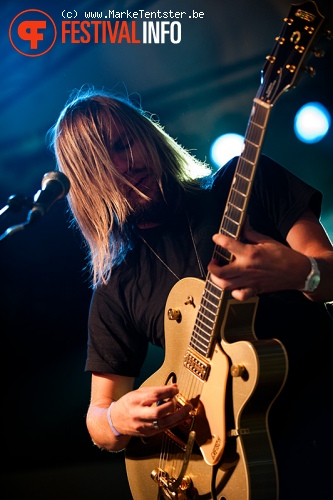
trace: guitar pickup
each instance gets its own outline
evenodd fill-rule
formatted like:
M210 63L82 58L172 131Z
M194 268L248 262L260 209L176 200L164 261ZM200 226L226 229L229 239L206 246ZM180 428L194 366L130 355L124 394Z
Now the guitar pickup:
M184 357L183 365L193 374L201 380L205 382L208 378L210 369L210 364L206 362L201 358L200 358L191 351L188 350Z

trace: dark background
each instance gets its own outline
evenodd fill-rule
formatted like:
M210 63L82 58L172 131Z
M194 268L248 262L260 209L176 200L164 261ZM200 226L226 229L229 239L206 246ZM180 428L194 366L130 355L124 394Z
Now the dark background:
M292 3L288 0L196 0L51 2L31 1L3 2L1 7L0 178L0 207L5 206L9 196L18 193L32 197L40 187L43 174L55 168L54 160L46 145L45 134L57 118L72 89L88 83L138 94L144 108L157 114L167 131L202 159L208 158L210 145L223 131L244 134L253 99L259 85L260 71ZM48 500L59 499L129 499L121 454L108 454L93 447L85 427L85 414L89 402L90 376L84 373L87 319L90 298L89 277L85 271L85 252L79 235L69 225L66 200L56 203L47 215L35 225L0 242L2 426L2 488L6 499ZM79 20L84 20L84 12L129 9L195 11L205 13L202 19L183 19L182 24L182 42L176 45L170 43L145 45L117 44L63 44L58 40L50 52L40 57L26 57L16 52L9 42L8 29L13 18L21 11L29 8L44 10L54 19L60 32L61 12L77 10ZM333 113L332 45L324 40L326 58L310 61L317 71L315 79L306 74L296 89L286 93L273 109L263 151L324 193L323 221L329 234L333 236L332 128L322 141L313 145L301 144L293 134L293 118L300 106L309 101L319 101ZM0 218L0 231L25 220L27 210ZM317 2L333 28L331 0ZM152 351L142 378L157 365L156 353Z

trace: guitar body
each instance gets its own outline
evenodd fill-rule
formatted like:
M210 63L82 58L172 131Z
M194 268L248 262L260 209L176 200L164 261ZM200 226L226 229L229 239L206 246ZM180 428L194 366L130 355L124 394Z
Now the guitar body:
M203 382L191 373L184 376L184 360L204 287L204 281L194 278L185 278L177 283L170 292L166 305L165 314L166 353L164 362L160 369L144 382L143 386L153 386L177 381L181 394L189 400L199 397L202 410L195 419L193 428L196 433L196 439L185 475L190 478L192 486L188 490L171 492L161 486L151 478L152 473L161 467L161 453L163 457L163 469L176 480L184 462L184 453L176 446L173 452L169 442L165 445L165 439L173 441L164 433L145 440L133 437L126 451L126 469L134 500L154 500L166 498L184 499L263 500L276 500L278 487L277 473L267 425L267 414L272 403L284 383L287 362L283 346L276 340L258 341L252 330L257 304L256 298L244 303L228 298L223 305L224 319L221 325L221 344L216 342L211 359L208 379ZM181 311L181 320L169 320L169 310ZM227 338L233 334L248 339L230 343ZM166 446L168 457L165 461L163 450ZM233 401L232 408L228 413L229 401ZM245 310L241 315L241 305ZM229 371L236 372L233 377ZM193 384L196 388L193 394Z

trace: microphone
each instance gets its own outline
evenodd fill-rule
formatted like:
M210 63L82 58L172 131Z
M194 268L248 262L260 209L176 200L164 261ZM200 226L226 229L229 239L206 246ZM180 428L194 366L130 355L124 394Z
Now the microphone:
M15 194L13 195L12 195L8 198L7 203L0 211L0 216L1 216L7 213L5 212L11 211L17 213L24 207L22 206L27 206L31 208L33 204L32 199L19 194Z
M45 174L42 179L41 188L35 195L32 207L28 214L27 222L31 224L38 220L48 212L55 202L63 198L68 194L70 187L70 182L66 175L58 171L52 171Z

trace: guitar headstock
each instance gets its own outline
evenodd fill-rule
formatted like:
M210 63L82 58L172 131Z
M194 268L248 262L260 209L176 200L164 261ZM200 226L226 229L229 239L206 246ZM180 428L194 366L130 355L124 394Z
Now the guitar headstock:
M273 105L280 95L284 92L295 86L301 76L306 70L311 74L313 68L306 68L306 64L314 49L314 45L323 33L323 25L325 19L318 10L317 5L312 1L308 1L301 4L292 5L288 15L284 20L283 29L278 37L276 37L276 42L270 55L266 57L266 62L262 70L261 84L258 93L256 97L261 100ZM320 56L322 54L314 53L314 55Z

